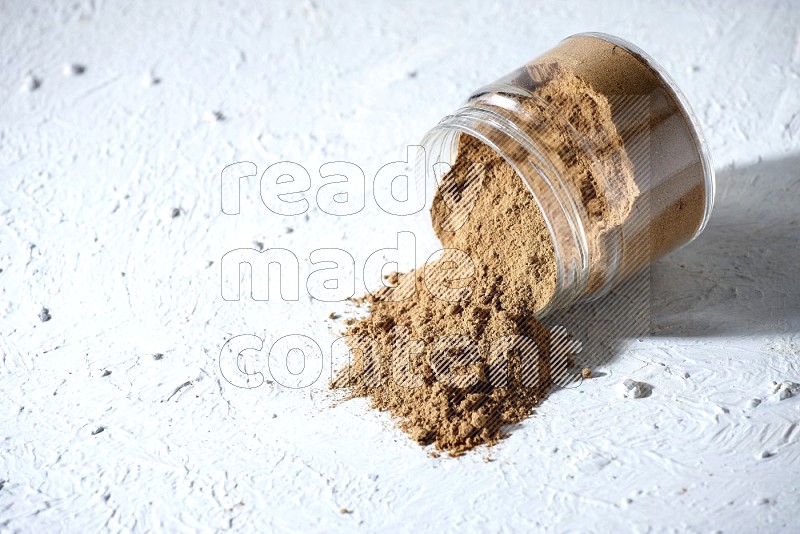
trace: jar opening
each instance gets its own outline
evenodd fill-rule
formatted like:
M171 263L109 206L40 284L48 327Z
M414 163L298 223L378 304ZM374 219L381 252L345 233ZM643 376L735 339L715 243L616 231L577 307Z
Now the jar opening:
M584 291L589 276L589 250L584 227L579 209L568 192L564 190L558 172L532 139L508 118L490 110L465 106L452 115L446 117L426 135L422 142L426 156L425 169L417 171L429 173L437 163L453 164L458 154L458 146L462 135L470 135L489 147L509 164L530 193L546 224L555 257L556 267L556 289L552 299L541 308L537 315L541 317L562 306L564 302L571 301ZM442 174L434 172L435 183L438 187ZM525 154L525 158L512 157L512 153Z

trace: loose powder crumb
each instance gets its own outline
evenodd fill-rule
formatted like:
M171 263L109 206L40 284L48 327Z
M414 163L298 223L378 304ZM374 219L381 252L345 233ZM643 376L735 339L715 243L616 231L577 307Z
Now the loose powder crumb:
M547 225L531 194L512 166L498 153L475 138L462 133L454 165L441 180L431 208L432 225L444 248L441 257L405 274L392 273L387 279L389 286L363 297L370 307L366 317L348 321L345 336L353 357L330 384L334 388L349 388L350 397L368 397L373 408L388 411L407 434L421 444L431 444L456 456L479 444L493 444L503 437L505 428L528 417L546 395L553 382L549 368L550 333L535 317L553 296L556 288L556 258ZM615 159L623 189L598 179L606 169L593 173L587 162L580 159L563 168L584 192L584 202L598 233L617 224L630 207L630 196L636 194L624 150L613 124L607 100L564 69L552 69L540 92L558 101L558 109L570 110L569 121L580 133L624 153Z

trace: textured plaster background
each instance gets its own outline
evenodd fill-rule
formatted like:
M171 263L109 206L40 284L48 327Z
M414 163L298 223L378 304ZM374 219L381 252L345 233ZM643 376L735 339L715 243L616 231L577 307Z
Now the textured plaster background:
M800 382L800 5L796 2L654 2L639 0L592 2L192 2L30 1L0 2L0 355L0 532L94 531L293 530L592 530L724 532L800 531L800 390L785 382ZM344 307L302 299L297 302L226 302L220 297L219 260L226 251L255 243L293 250L303 265L311 249L334 246L351 252L360 267L370 252L393 244L398 229L427 227L426 214L406 222L384 216L369 196L363 213L338 219L312 209L306 218L280 218L259 203L257 177L244 182L242 214L234 217L220 213L219 175L225 164L252 160L260 172L280 159L300 162L313 173L323 161L348 160L363 167L368 180L480 85L494 80L574 32L603 31L629 38L661 62L684 90L705 129L718 173L717 207L705 233L693 244L659 263L653 270L652 335L623 345L582 387L558 391L503 443L456 459L433 459L359 399L330 408L336 398L323 382L298 391L270 384L246 391L222 380L217 356L230 336L255 333L269 346L284 334L304 333L327 349L341 325L326 316ZM650 397L621 399L614 386L629 377L653 385ZM432 237L419 234L420 248L436 245ZM51 320L40 321L42 306L50 310Z

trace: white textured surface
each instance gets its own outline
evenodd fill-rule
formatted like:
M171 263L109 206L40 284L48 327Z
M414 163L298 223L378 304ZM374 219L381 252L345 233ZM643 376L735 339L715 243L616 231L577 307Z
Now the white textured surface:
M0 531L211 530L232 526L248 530L511 529L731 532L800 531L800 394L787 398L771 382L800 381L800 215L800 8L797 3L692 3L654 7L647 1L552 3L462 1L445 7L426 2L405 4L206 2L86 2L3 2L0 6L0 168L0 335ZM230 162L250 160L262 170L278 160L295 160L313 171L324 161L352 160L371 178L379 166L396 158L473 89L511 70L571 33L592 30L618 34L641 46L664 65L685 92L706 129L718 173L717 209L704 236L654 269L654 336L628 345L601 369L606 375L554 395L501 445L456 459L434 459L358 400L330 408L333 398L322 383L300 391L269 386L242 391L221 380L216 356L229 336L253 332L271 342L288 333L305 333L326 347L336 336L327 315L339 306L313 303L224 302L219 295L219 258L228 250L258 242L292 249L302 261L315 247L343 247L362 265L369 251L392 245L395 232L408 224L382 217L370 198L359 216L335 219L313 210L307 219L279 219L258 203L258 179L251 179L242 215L230 218L219 211L219 172ZM653 385L652 395L637 400L621 398L615 385L628 377ZM51 309L52 320L39 322L41 306Z

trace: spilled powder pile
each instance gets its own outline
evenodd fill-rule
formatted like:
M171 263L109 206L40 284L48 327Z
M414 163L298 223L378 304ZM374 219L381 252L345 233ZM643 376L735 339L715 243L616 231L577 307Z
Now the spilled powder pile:
M353 355L351 363L339 372L330 387L349 388L350 397L367 397L375 409L386 410L397 419L399 426L415 440L457 454L480 444L493 444L502 437L504 426L524 420L544 397L554 381L549 357L551 333L536 320L535 313L546 305L556 289L556 259L546 223L526 185L506 160L473 137L461 134L456 161L440 183L431 208L432 224L445 249L442 257L408 273L392 275L390 286L367 296L369 315L349 322L345 337ZM558 164L579 189L591 220L597 221L594 231L597 236L624 216L635 190L626 160L612 160L625 187L622 201L598 177L606 171L590 167L596 163L577 155L567 139L541 138L543 145L552 144L562 157ZM607 101L563 69L552 68L539 91L566 113L575 128L584 136L614 150L622 150ZM541 118L552 110L546 106L536 110Z
M350 368L343 371L334 382L334 387L352 386L352 396L369 396L374 408L388 410L400 419L400 427L422 444L434 442L438 448L458 452L482 443L493 443L500 438L502 425L524 419L548 389L546 355L535 355L530 346L501 346L504 336L528 335L540 346L547 346L547 332L536 323L533 314L537 302L548 297L555 283L555 260L541 213L531 205L531 195L509 165L487 147L470 138L461 146L460 155L448 178L456 181L464 176L472 161L484 162L484 177L480 193L466 225L452 235L446 234L447 246L456 246L473 258L474 273L466 297L454 303L437 298L436 270L447 268L448 254L420 269L398 276L392 298L412 297L407 300L387 301L389 289L368 297L371 313L348 328L347 337L356 354ZM528 370L528 384L523 384L522 372ZM382 353L378 361L373 360L376 347ZM371 339L377 341L377 347L368 346ZM463 368L463 375L456 372L457 366ZM491 359L492 344L497 345Z

